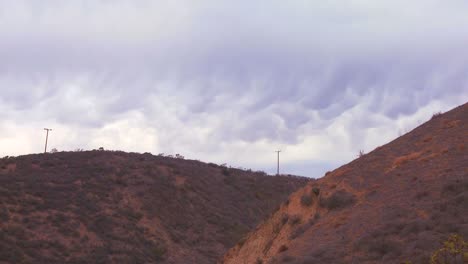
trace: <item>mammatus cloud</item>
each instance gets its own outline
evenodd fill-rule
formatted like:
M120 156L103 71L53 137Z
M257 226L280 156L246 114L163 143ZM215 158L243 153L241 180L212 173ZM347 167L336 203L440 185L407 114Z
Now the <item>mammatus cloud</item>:
M464 13L468 5L465 1L425 1L377 3L373 1L328 1L321 3L306 1L235 1L128 1L18 1L0 0L0 155L14 155L41 151L44 135L42 127L53 127L50 146L60 150L89 149L101 147L130 151L177 154L192 158L275 172L275 149L282 149L282 164L285 172L318 177L326 171L355 157L360 149L367 152L428 120L434 112L447 110L468 100L468 55L465 50L468 38L468 18Z

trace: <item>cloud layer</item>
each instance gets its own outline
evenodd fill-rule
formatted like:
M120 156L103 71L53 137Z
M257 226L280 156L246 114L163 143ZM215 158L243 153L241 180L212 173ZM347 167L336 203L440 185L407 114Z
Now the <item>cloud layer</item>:
M273 172L275 168L275 150L281 148L285 172L317 177L335 166L354 158L360 149L369 151L428 119L435 111L445 111L468 100L468 54L465 47L468 42L468 18L464 12L468 7L467 1L393 1L385 3L364 0L315 2L307 1L200 1L53 1L0 0L0 154L9 155L42 151L43 127L52 126L51 146L63 151L78 148L91 149L101 147L130 151L181 154L191 158L230 164Z

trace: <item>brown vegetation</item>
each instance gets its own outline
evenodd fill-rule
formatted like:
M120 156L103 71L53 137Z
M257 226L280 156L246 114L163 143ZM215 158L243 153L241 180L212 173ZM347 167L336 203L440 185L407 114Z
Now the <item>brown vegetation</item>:
M468 136L468 103L444 114L438 113L428 122L392 142L373 151L331 172L327 172L326 176L293 193L285 204L269 219L248 235L243 245L231 249L225 256L223 262L227 264L254 263L259 260L267 264L284 263L305 264L316 263L430 263L431 257L438 261L443 258L453 261L447 263L463 263L464 253L460 253L466 246L468 235L468 156L465 146ZM281 215L288 215L290 223L293 216L301 221L295 225L285 225L277 232L271 232L279 223ZM446 240L452 234L459 234L445 243L440 250L440 242ZM262 247L268 250L257 250Z
M0 263L214 263L227 249L231 247L283 202L291 192L304 185L308 180L303 178L280 176L268 176L263 173L235 169L179 158L105 151L81 151L22 156L15 158L7 157L0 160Z

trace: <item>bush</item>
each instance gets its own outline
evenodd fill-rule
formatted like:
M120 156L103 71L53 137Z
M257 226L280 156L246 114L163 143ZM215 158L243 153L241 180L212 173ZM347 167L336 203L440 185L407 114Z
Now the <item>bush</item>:
M314 220L316 220L320 219L320 215L317 211L314 216Z
M289 249L288 248L286 245L281 245L278 251L280 253L285 251Z
M228 168L227 167L223 167L222 170L222 174L225 176L229 176L230 174L230 172Z
M165 255L167 251L165 247L162 245L156 245L152 250L152 257L157 260L163 260Z
M317 197L320 193L320 189L318 187L314 187L313 189L312 187L312 191Z
M355 196L343 190L339 190L331 195L330 197L321 200L321 206L328 208L330 210L339 209L344 208L354 203L355 203Z
M301 204L304 206L311 206L313 202L313 200L310 194L305 194L301 196Z
M295 239L299 237L303 234L314 224L314 220L310 219L308 222L299 226L290 233L289 238L291 240Z
M123 208L118 211L120 211L119 213L127 219L131 221L135 221L137 222L142 219L144 215L142 213L131 208Z
M369 236L371 237L365 237L359 240L356 244L357 248L362 251L367 252L367 259L375 259L373 260L381 259L383 256L388 255L394 257L401 255L402 249L401 244L396 241L384 237L378 236L380 237Z
M436 112L433 114L431 119L434 119L439 117L442 116L443 113L440 111L438 112Z
M465 242L461 236L456 234L452 234L448 239L448 240L443 243L443 247L437 250L432 254L431 259L431 264L445 263L449 264L450 263L468 263L468 242Z
M285 224L287 223L289 219L289 215L287 214L283 214L281 218L281 222L283 226Z
M300 223L301 221L301 217L298 215L293 215L290 219L289 223L293 226Z
M452 181L443 185L441 194L444 196L449 196L447 195L454 196L455 196L463 192L468 191L468 181L466 180L461 181L457 180L458 181Z
M0 209L0 220L3 222L5 222L9 221L10 217L10 215L8 209L6 207L2 207L4 208Z

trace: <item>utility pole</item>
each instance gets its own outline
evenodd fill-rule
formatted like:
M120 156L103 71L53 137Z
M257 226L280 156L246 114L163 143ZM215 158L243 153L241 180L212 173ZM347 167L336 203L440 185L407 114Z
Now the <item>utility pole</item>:
M46 134L45 148L44 153L47 153L47 149L48 137L49 131L52 131L52 129L46 128L43 129L47 131Z
M277 154L277 174L279 177L279 159L281 150L278 150L274 152L278 153Z

